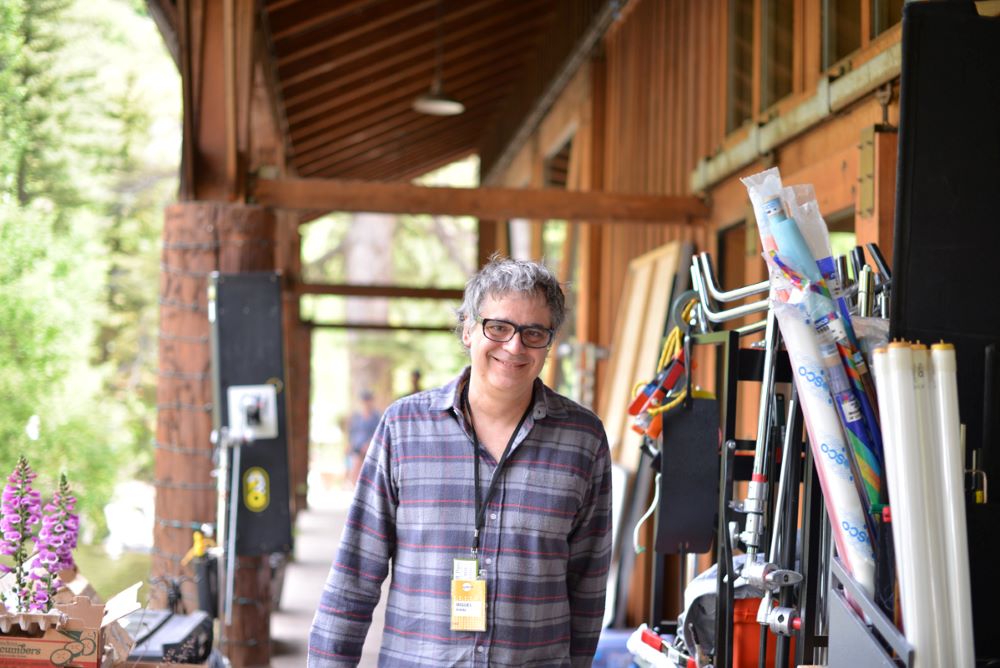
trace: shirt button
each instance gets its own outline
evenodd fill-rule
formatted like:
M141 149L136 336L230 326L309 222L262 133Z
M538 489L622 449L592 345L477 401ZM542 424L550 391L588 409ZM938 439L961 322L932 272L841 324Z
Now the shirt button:
M483 653L484 649L482 645L476 647L476 652L479 653Z
M497 518L497 517L496 513L491 513L490 515L490 519L492 520L496 520Z
M487 558L485 561L487 565L493 564L491 563L493 562L492 558Z

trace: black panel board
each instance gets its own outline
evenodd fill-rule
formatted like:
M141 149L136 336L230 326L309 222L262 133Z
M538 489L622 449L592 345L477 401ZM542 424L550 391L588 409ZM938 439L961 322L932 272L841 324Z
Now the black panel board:
M942 339L956 345L961 421L966 425L967 465L971 463L970 450L981 449L982 465L992 482L1000 480L999 405L997 388L989 386L1000 376L996 352L987 353L991 346L1000 346L1000 305L995 291L1000 283L1000 49L1000 19L979 16L972 2L907 2L903 18L899 145L897 179L891 336L932 343ZM989 509L969 505L970 568L973 585L974 631L978 661L1000 657L1000 640L992 616L1000 591L995 572L996 547L982 537L996 532L996 524L988 529L981 522L1000 501L1000 496L992 497Z
M719 475L720 414L718 401L713 399L694 399L688 408L682 405L664 414L660 465L661 471L659 512L657 513L656 550L662 554L701 553L710 551L714 537Z
M985 346L1000 342L1000 307L996 293L1000 280L1000 82L1000 19L979 17L972 2L912 2L904 7L896 216L894 235L894 285L890 334L932 343L942 339L957 344L961 419L966 424L968 448L984 447L991 479L1000 479L997 443L983 443L983 403ZM995 426L1000 410L989 416Z
M241 273L213 275L216 294L216 309L213 335L216 347L214 360L217 380L217 402L221 426L228 427L227 387L273 383L283 389L284 383L280 277L274 273ZM241 447L240 466L240 499L236 515L236 553L240 555L255 555L291 551L290 489L287 444L287 423L284 394L279 391L277 405L278 437L273 439L261 439ZM244 502L243 482L246 471L253 467L263 468L267 473L270 486L270 501L265 509L253 512Z

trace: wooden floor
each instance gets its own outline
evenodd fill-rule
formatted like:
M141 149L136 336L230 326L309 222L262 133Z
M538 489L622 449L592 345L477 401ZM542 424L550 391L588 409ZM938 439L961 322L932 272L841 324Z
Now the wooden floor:
M287 567L279 609L272 614L271 624L272 646L271 668L302 668L306 666L309 628L343 529L351 492L338 487L309 495L310 508L299 514L296 524L294 557ZM386 594L384 589L382 599L376 611L366 641L363 656L358 668L372 668L376 666L384 618L384 603Z

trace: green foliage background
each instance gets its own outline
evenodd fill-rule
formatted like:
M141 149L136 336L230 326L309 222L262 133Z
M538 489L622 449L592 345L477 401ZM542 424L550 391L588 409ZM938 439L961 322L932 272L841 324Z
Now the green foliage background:
M141 0L0 0L0 476L5 476L23 452L40 475L36 488L49 497L60 472L67 472L85 518L85 539L99 538L105 529L103 511L118 480L152 480L161 231L164 207L175 199L180 149L180 78ZM389 397L408 393L410 369L421 369L425 388L447 381L468 361L460 343L449 333L377 332L349 338L343 330L316 330L313 352L313 442L340 438L338 422L352 403L344 376L352 354L389 358L393 367ZM476 266L475 223L471 218L398 217L392 244L395 284L460 288ZM343 259L339 250L351 218L337 215L318 220L302 232L305 280L343 282ZM390 323L453 324L455 303L393 299L388 310ZM424 184L476 185L477 162L473 158L421 179ZM319 322L344 320L344 299L319 297L303 301L303 315ZM28 435L30 421L40 425L37 434Z
M165 204L174 198L179 150L179 86L176 71L141 3L124 0L1 0L0 5L0 429L0 474L5 475L23 452L40 476L35 487L49 497L60 472L67 472L92 539L105 529L102 510L119 478L150 478L155 410L156 341L160 227ZM33 440L25 430L33 415L40 426Z

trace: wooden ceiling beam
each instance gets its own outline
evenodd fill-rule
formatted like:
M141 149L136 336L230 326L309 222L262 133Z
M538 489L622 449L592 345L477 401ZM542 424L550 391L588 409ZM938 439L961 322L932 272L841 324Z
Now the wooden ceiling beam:
M360 12L368 5L373 4L379 0L343 0L324 11L315 12L312 7L301 8L300 13L288 17L287 21L281 19L286 17L275 17L280 20L271 21L272 28L272 39L276 42L308 31L327 23L331 23L344 16ZM282 7L269 4L266 9L270 16L277 13ZM302 17L307 14L307 18Z
M415 159L410 156L402 156L394 160L371 163L362 168L356 168L344 172L345 178L358 179L365 181L382 181L387 182L408 181L475 153L478 133L464 139L456 138L447 145L439 144L434 150L422 155L421 159Z
M370 330L379 331L406 331L429 332L439 332L452 333L456 330L454 325L443 325L439 326L425 325L399 325L368 323L355 322L331 323L319 323L308 320L301 320L301 325L313 329L333 328L338 329Z
M292 294L296 296L311 295L324 295L358 297L409 298L417 299L444 300L463 299L463 289L427 288L399 286L345 284L333 284L292 282L290 286Z
M477 100L472 100L472 108L459 118L433 119L420 125L414 130L406 132L397 131L376 144L371 141L360 142L351 150L343 150L331 154L321 161L315 161L307 166L298 166L300 176L331 175L354 172L373 162L385 163L396 160L398 156L405 160L413 160L415 155L433 157L439 146L455 147L460 146L474 152L477 148L477 140L491 115L488 98L479 106ZM502 96L504 91L492 92L486 91L483 96Z
M285 87L286 101L290 113L295 114L296 108L307 109L314 107L310 102L318 97L330 95L338 97L353 89L352 84L385 78L399 71L401 67L414 63L421 63L426 70L433 66L435 42L421 35L404 44L400 44L364 59L361 63L345 63L342 73L326 82L307 86L300 86L301 91L295 91L292 86ZM471 17L469 21L449 29L444 38L443 51L447 59L455 59L484 48L497 38L498 33L509 34L511 25L498 26L495 13L487 13L480 17ZM505 11L505 15L522 27L533 25L526 19L522 23L521 16L534 7L519 4ZM489 5L502 0L490 0Z
M567 220L585 222L615 222L620 221L658 223L688 222L691 217L706 217L709 209L702 199L691 196L662 196L562 190L491 188L452 188L416 186L408 183L378 183L349 180L319 179L260 179L254 185L253 191L256 203L277 208L413 214L465 215L492 220L506 220L514 218Z
M360 44L368 45L380 41L388 36L394 37L396 42L418 35L426 42L428 36L433 37L436 23L432 21L420 21L408 18L408 14L424 9L434 3L417 3L407 7L406 15L365 19L353 25L338 24L335 30L325 31L323 38L310 44L296 42L295 50L278 56L278 67L287 67L305 58L318 54L324 59L331 62L344 56L344 52L335 52L334 48L344 43L346 52L355 51ZM399 20L402 26L393 26L388 30L378 30ZM356 40L359 44L351 44L351 40ZM369 34L378 31L376 35Z
M427 21L413 21L403 28L396 27L384 28L376 35L370 36L365 46L361 46L353 53L345 54L341 59L331 58L322 58L315 56L301 66L296 68L282 67L279 55L279 67L285 87L308 81L312 79L329 73L349 61L368 56L382 49L399 43L424 32L433 30L433 24Z
M344 135L310 151L296 154L295 161L298 168L307 168L317 161L321 162L334 154L356 155L360 150L372 147L372 142L391 134L390 141L398 139L400 134L413 132L431 126L437 131L450 128L454 119L447 119L431 117L416 113L408 106L384 120L373 119L372 124L361 131ZM481 117L485 116L483 108L503 97L513 77L513 73L508 73L503 76L493 78L494 85L481 85L474 92L466 90L458 97L466 106L466 111L462 116L476 115Z
M405 79L396 85L383 86L383 82L379 81L364 87L364 96L352 104L343 105L344 99L334 100L331 110L309 122L300 121L292 123L290 138L296 152L306 152L312 148L324 145L331 141L368 127L372 123L389 117L410 108L413 99L428 89L428 81ZM454 96L461 90L481 81L489 82L494 72L506 71L504 65L494 70L487 67L495 57L499 62L510 61L509 55L516 52L521 43L512 41L509 46L478 58L472 58L453 69L445 72L445 83ZM362 93L353 92L346 97L353 99Z
M306 37L300 37L294 40L294 50L278 58L279 67L285 67L293 63L317 54L327 57L332 56L330 52L338 46L356 39L367 42L374 37L370 34L386 26L400 24L392 28L394 32L399 30L400 26L418 23L436 28L436 22L429 21L433 16L412 16L437 6L439 0L421 0L400 5L380 4L369 11L356 13L350 20L341 21L334 26L327 26L327 30L317 31L319 38L311 41ZM318 14L302 22L317 25L322 22L331 23L334 21L323 21L323 14ZM339 8L328 13L335 18L340 15ZM276 43L283 37L275 36Z
M303 0L268 0L265 4L265 10L269 13L285 9L290 6L297 4L303 3Z
M394 157L398 154L405 154L412 150L414 146L426 146L426 140L442 134L451 137L461 134L474 134L461 132L467 129L481 129L485 123L489 113L484 111L477 114L468 112L457 118L439 119L411 132L403 134L394 134L378 143L362 142L351 150L346 150L331 154L324 159L315 161L309 165L296 165L299 173L305 176L314 174L328 169L337 172L340 165L349 170L373 161L384 160L388 156Z
M300 57L299 52L304 45L298 44L295 53L284 57L279 55L279 66L289 97L293 97L298 93L290 89L299 84L314 85L314 80L339 70L348 72L368 62L381 60L402 52L416 52L425 61L432 65L437 44L437 20L434 11L425 11L418 16L412 16L387 26L362 24L355 29L345 26L324 42L329 47ZM445 26L442 30L443 52L447 58L451 50L469 40L462 36L476 26L486 23L495 27L516 23L536 8L531 4L511 9L510 15L502 8L489 8L499 0L486 0L489 4L484 7L480 2L464 4L444 18Z
M412 80L408 82L404 79L400 84L384 86L379 82L378 92L372 91L355 104L344 109L340 99L331 100L329 106L336 110L318 116L312 121L306 122L302 120L291 121L300 131L293 139L300 148L301 142L317 132L317 128L344 128L351 120L362 121L364 129L378 121L395 114L401 109L409 110L414 99L429 88L428 82L421 80ZM448 92L455 97L460 89L464 92L474 91L477 84L488 83L495 75L512 73L522 69L520 63L507 64L498 69L486 71L483 65L489 62L488 58L473 61L463 69L468 70L461 74L445 75ZM353 131L337 132L337 137L349 136ZM326 134L328 138L323 144L334 138Z
M378 169L372 169L366 174L351 175L351 178L359 178L363 180L380 181L400 181L407 182L457 161L464 159L476 152L473 150L461 148L418 160L409 160L399 167L392 167L386 168L382 166Z
M322 117L341 109L353 110L355 101L367 101L383 92L391 93L402 85L413 92L428 88L433 78L433 64L431 60L418 57L405 60L400 66L393 66L387 70L380 64L366 70L369 76L355 82L353 74L331 81L331 87L323 97L311 97L307 104L286 104L291 122L301 123L317 116ZM483 64L495 65L500 60L527 47L534 38L523 31L535 24L524 24L460 46L443 62L443 82L448 90L453 90L456 77L463 73L478 73L478 79L488 78L488 71L482 71Z
M439 155L448 154L459 151L469 154L476 152L476 137L482 133L482 124L470 124L459 133L449 134L447 141L422 144L417 151L413 146L399 146L390 151L384 151L374 155L367 155L357 159L342 161L323 169L310 172L307 176L311 178L342 178L366 180L398 180L397 174L411 167L417 167L427 163L436 163ZM387 174L385 178L370 177L373 174ZM412 157L416 154L420 154L419 160ZM423 173L430 170L422 170L417 173Z

